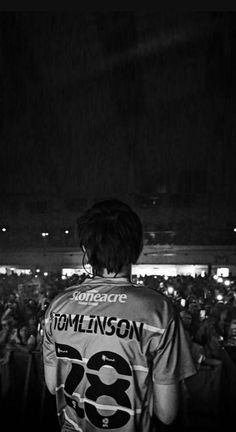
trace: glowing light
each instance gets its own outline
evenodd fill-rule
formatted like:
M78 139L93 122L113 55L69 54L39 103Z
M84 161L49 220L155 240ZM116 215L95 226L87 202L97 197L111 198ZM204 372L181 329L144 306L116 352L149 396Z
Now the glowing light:
M217 280L218 283L223 283L223 278L222 277L218 277Z
M222 268L218 268L217 271L217 276L228 278L229 276L229 268L225 267L227 268L224 267Z
M0 269L0 274L6 274L7 272L6 267L1 266Z
M223 295L222 294L218 294L216 297L216 298L218 301L222 301L223 299Z
M173 295L174 293L174 288L171 286L170 286L167 288L168 294Z
M43 272L44 276L48 276L48 272L44 272L44 274Z
M77 275L79 276L85 273L85 269L83 268L62 268L62 274L63 276L70 277L76 274ZM91 266L87 264L86 266L86 270L89 272L92 272L92 268Z
M4 226L2 229L2 232L6 232L7 230Z
M232 283L228 280L225 280L224 283L225 286L230 286L231 284Z
M68 278L64 275L62 275L61 278L62 280L66 280Z
M41 270L37 268L36 271L36 273L39 273L40 271Z
M218 276L216 274L212 277L216 280L218 279Z
M65 230L64 233L68 235L69 234L69 230Z
M235 227L233 231L236 232L236 228Z
M165 280L168 280L168 276L166 274L164 277Z
M41 233L42 237L45 237L49 235L49 233L47 232L43 232Z

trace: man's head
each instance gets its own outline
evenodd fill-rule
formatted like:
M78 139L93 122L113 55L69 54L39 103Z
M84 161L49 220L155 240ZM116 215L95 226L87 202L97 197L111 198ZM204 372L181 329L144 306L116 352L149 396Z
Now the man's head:
M107 269L108 273L119 273L123 266L135 264L142 250L143 244L143 235L141 222L137 214L126 204L116 199L112 199L95 203L92 207L85 211L77 220L78 233L81 249L87 253L89 263L93 268L95 272L99 272L103 269Z

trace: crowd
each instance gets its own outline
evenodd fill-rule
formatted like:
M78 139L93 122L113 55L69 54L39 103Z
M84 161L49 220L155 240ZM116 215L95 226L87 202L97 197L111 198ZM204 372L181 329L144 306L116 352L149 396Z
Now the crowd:
M236 281L234 277L224 278L205 274L204 276L190 276L180 275L172 277L154 275L150 276L133 276L133 281L140 286L145 285L152 289L160 291L171 299L178 309L192 350L194 360L198 363L208 358L220 358L221 347L236 346ZM8 349L16 348L30 351L40 348L43 332L43 321L44 313L51 300L59 293L71 285L80 283L90 275L86 273L65 277L58 273L53 273L46 276L18 274L13 273L9 275L0 274L0 359L3 359Z
M229 405L235 403L236 373L236 278L232 276L225 278L206 274L202 276L190 276L180 275L172 277L154 275L150 276L132 276L133 281L137 284L140 290L145 285L168 296L175 305L179 312L197 370L204 368L212 368L220 367L222 380L224 384L221 388L223 397L226 403L221 409L232 414L233 408ZM27 353L40 352L42 347L44 320L44 314L51 300L59 293L74 284L79 284L86 278L91 277L86 273L65 277L57 273L44 276L39 274L29 275L18 275L13 273L10 275L0 274L0 364L6 362L9 352L18 350ZM208 390L212 393L212 388Z
M36 274L32 276L23 274L19 275L13 272L11 275L0 274L0 360L4 361L9 349L18 349L28 351L40 349L43 332L43 321L44 313L51 300L68 286L80 282L84 279L85 275L79 276L75 274L71 277L62 277L57 273L53 273L47 276L43 276Z

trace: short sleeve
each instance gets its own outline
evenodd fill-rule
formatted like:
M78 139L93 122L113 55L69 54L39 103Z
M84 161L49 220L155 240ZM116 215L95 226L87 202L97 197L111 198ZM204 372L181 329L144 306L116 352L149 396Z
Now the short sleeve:
M52 334L52 321L50 317L50 313L45 316L45 324L43 342L43 357L44 365L51 366L56 366L57 358L56 359L55 345Z
M192 357L182 324L177 314L174 314L162 336L159 344L155 352L153 360L153 368L152 375L153 381L159 384L171 384L176 383L196 373L196 369Z

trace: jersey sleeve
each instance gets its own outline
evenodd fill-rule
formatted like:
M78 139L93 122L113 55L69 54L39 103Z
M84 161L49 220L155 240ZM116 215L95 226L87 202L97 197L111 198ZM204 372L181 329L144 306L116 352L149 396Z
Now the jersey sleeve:
M45 317L45 324L43 342L43 357L44 365L47 366L56 366L57 358L56 359L55 344L52 335L52 323L51 314L47 313Z
M196 373L196 370L182 324L180 320L176 314L170 321L165 331L155 352L153 360L153 369L152 374L153 382L160 384L174 384Z

